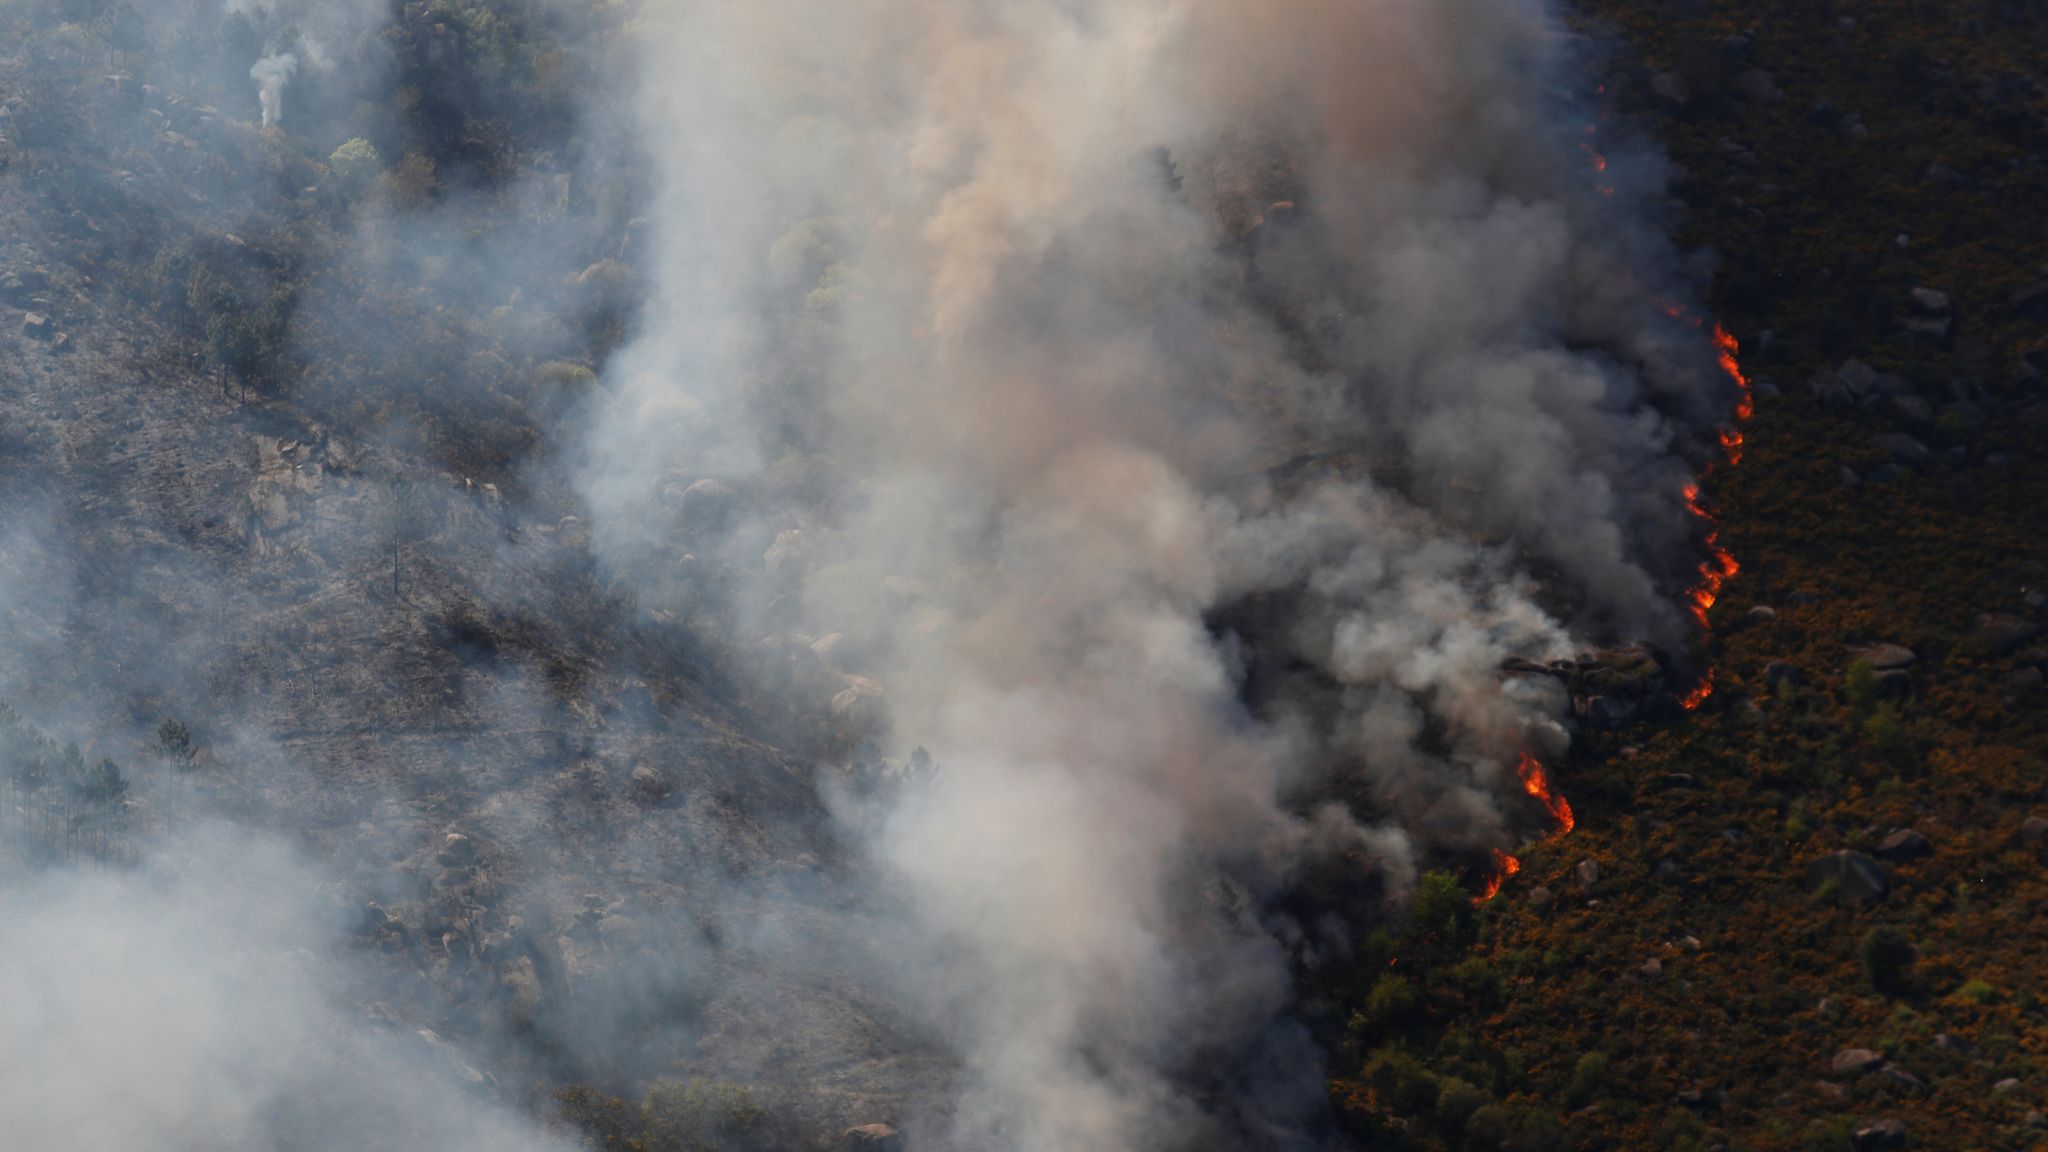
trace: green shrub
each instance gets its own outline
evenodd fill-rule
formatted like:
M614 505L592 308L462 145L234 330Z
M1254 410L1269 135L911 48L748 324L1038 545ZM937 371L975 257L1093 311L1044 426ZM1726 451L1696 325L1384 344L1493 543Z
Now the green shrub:
M1455 1137L1463 1133L1474 1114L1492 1102L1490 1095L1480 1088L1461 1079L1445 1079L1440 1081L1436 1107L1437 1124L1445 1134Z
M1588 1052L1581 1056L1575 1066L1564 1095L1564 1106L1571 1109L1581 1108L1591 1103L1604 1093L1609 1065L1609 1060L1606 1054L1599 1052Z
M1859 659L1853 662L1847 670L1844 681L1844 695L1849 704L1861 708L1876 698L1878 687L1875 671L1867 661Z
M1438 1105L1440 1089L1436 1078L1413 1057L1397 1050L1383 1049L1374 1055L1365 1070L1365 1078L1379 1101L1402 1115L1414 1116L1432 1113Z
M343 142L329 157L328 166L334 178L337 190L345 197L352 199L362 194L382 171L382 160L375 147L360 137Z
M1998 988L1989 982L1981 979L1972 979L1966 982L1953 993L1953 999L1980 1005L1989 1003L1998 998Z
M1376 982L1367 996L1365 1018L1374 1026L1385 1029L1399 1029L1414 1023L1421 1014L1421 995L1413 980L1399 973L1386 973Z
M1425 873L1409 907L1409 933L1420 942L1432 944L1447 950L1463 949L1476 940L1477 920L1474 904L1454 874L1446 870Z

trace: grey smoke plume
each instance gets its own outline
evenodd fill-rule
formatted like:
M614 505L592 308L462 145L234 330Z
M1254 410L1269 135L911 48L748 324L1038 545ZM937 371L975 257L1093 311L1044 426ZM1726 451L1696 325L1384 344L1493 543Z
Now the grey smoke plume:
M0 884L0 909L11 929L0 963L0 1057L10 1071L0 1086L0 1117L11 1145L125 1152L172 1148L344 1150L377 1147L436 1147L458 1152L546 1152L563 1148L481 1091L483 1078L454 1047L434 1034L371 1019L337 999L354 984L341 944L345 909L305 863L279 842L238 829L205 825L161 848L139 869L94 873L54 870Z
M1398 898L1427 851L1511 845L1514 758L1565 747L1564 699L1549 681L1500 680L1505 657L1554 658L1601 637L1680 638L1686 462L1729 400L1697 335L1663 314L1675 262L1647 221L1661 175L1652 157L1619 155L1598 178L1579 148L1591 116L1565 88L1573 50L1543 5L1522 0L1015 2L769 0L651 14L645 117L665 180L656 221L662 279L639 341L620 355L580 473L601 550L652 607L691 610L709 572L739 573L741 633L831 715L854 768L838 810L896 882L909 922L894 969L961 1064L956 1102L925 1131L959 1147L1113 1150L1282 1143L1314 1128L1315 1060L1285 1023L1289 959L1343 946L1344 931L1283 924L1272 901L1307 868L1350 866ZM866 768L921 743L938 756L938 775ZM1323 799L1339 780L1370 798L1347 809Z
M295 54L267 55L250 68L250 78L257 83L261 112L261 123L265 128L281 123L283 91L298 69L299 61Z

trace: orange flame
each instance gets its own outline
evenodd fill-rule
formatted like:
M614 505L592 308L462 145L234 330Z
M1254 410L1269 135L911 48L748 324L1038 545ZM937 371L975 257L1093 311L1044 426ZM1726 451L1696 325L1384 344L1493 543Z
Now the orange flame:
M1752 385L1741 369L1738 358L1740 350L1739 342L1718 322L1713 329L1712 338L1717 351L1717 358L1720 367L1738 387L1739 397L1736 413L1737 421L1747 421L1754 413L1754 401Z
M1569 834L1575 826L1575 818L1570 806L1563 796L1555 792L1541 763L1525 752L1518 761L1516 771L1526 793L1543 805L1559 825L1558 835Z
M1699 683L1679 701L1683 709L1689 712L1698 709L1714 692L1714 670L1710 667Z
M1475 904L1485 903L1497 895L1507 879L1521 871L1521 863L1517 858L1497 849L1491 851L1494 868L1492 872L1487 878L1481 891L1474 899Z
M1717 531L1710 530L1703 539L1710 558L1699 566L1701 580L1686 593L1691 613L1703 629L1708 626L1708 612L1716 602L1722 588L1739 570L1740 565L1733 555L1719 545ZM1709 523L1713 522L1713 516L1698 502L1701 489L1696 481L1683 488L1683 498L1690 513Z
M1731 466L1740 465L1744 440L1742 433L1736 427L1723 428L1719 434L1720 443L1726 453Z

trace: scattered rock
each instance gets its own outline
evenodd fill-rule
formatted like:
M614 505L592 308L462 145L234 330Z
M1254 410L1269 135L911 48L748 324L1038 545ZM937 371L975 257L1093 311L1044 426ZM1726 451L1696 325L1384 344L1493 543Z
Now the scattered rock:
M1611 695L1597 695L1588 697L1582 697L1575 701L1575 711L1588 726L1596 729L1611 730L1626 727L1634 721L1639 712L1639 705L1633 700Z
M1663 967L1661 959L1653 957L1643 963L1638 970L1639 975L1644 979L1653 980L1659 979L1663 974Z
M1530 890L1527 894L1527 900L1533 905L1539 907L1546 907L1553 901L1553 893L1547 887L1539 886Z
M504 968L499 977L499 982L505 993L505 1009L508 1022L518 1029L530 1029L538 1017L543 1001L543 987L531 958L527 956L519 956Z
M1966 1056L1973 1050L1973 1046L1961 1038L1948 1033L1940 1033L1935 1035L1934 1042L1936 1046L1944 1050L1960 1056Z
M1932 853L1932 846L1927 837L1915 829L1907 828L1894 831L1881 842L1876 854L1895 863L1918 859Z
M2023 837L2037 841L2048 839L2048 818L2036 815L2027 817L2020 826L2020 830Z
M1909 669L1917 661L1917 656L1910 649L1894 644L1880 644L1850 651L1853 658L1868 664L1873 671L1882 672Z
M1766 684L1775 690L1787 687L1799 687L1806 681L1805 674L1799 669L1789 664L1779 661L1773 661L1766 664L1764 674Z
M460 832L449 832L444 838L438 857L438 862L447 867L469 867L477 862L477 850L474 841Z
M22 327L25 334L35 339L46 340L52 339L56 334L56 327L54 322L46 313L31 311L24 316Z
M2006 1078L1995 1083L1991 1090L1994 1095L2007 1095L2017 1091L2022 1087L2021 1081L2016 1078Z
M1889 403L1893 410L1902 420L1914 425L1925 425L1932 422L1934 415L1933 409L1929 402L1919 396L1895 396L1889 398Z
M597 934L607 950L616 953L631 953L640 949L644 939L644 932L638 921L630 917L614 913L606 913L597 921Z
M1854 1152L1884 1152L1905 1147L1907 1138L1907 1130L1901 1122L1887 1118L1855 1131L1852 1137Z
M1777 616L1776 610L1768 606L1759 605L1751 608L1745 614L1744 619L1751 624L1760 624L1772 622Z
M654 806L663 803L672 792L672 786L664 774L650 765L640 764L631 771L629 785L633 798L643 805Z
M841 1136L841 1146L844 1152L902 1152L902 1142L896 1129L886 1124L874 1123L848 1128Z
M1897 462L1908 464L1920 464L1930 458L1931 452L1925 444L1910 435L1902 433L1884 433L1874 438L1873 445L1889 453Z
M781 531L763 556L764 574L772 580L794 583L809 555L808 540L799 528Z
M1653 878L1662 883L1670 884L1677 881L1679 877L1679 869L1674 860L1666 859L1659 862L1653 870Z
M1666 72L1658 72L1650 78L1648 85L1650 91L1657 101L1672 109L1682 109L1689 103L1689 91L1683 79L1674 73Z
M1886 1066L1878 1070L1879 1077L1895 1090L1916 1094L1923 1093L1929 1089L1926 1083L1912 1074L1894 1066Z
M1598 864L1594 860L1586 859L1578 863L1574 870L1575 879L1582 888L1589 888L1598 882L1600 871Z
M1775 82L1771 73L1760 68L1750 68L1735 79L1735 89L1746 98L1759 103L1773 102L1784 98L1784 93Z
M1834 1057L1831 1063L1831 1068L1834 1073L1856 1075L1874 1070L1884 1065L1885 1061L1882 1055L1874 1050L1858 1048L1841 1050Z
M1812 861L1806 866L1805 881L1808 891L1817 891L1832 880L1836 886L1842 903L1873 903L1883 900L1889 893L1889 880L1875 860L1860 852L1844 850L1827 854Z
M676 497L677 516L685 526L693 528L712 528L724 521L736 499L736 493L732 486L715 478L697 479L679 492Z
M2036 1130L2048 1129L2048 1115L2036 1110L2027 1112L2021 1124L2027 1129Z
M1995 655L2004 655L2019 649L2041 634L2041 626L2023 617L2006 614L1988 614L1977 617L1971 638L1975 644Z
M1915 287L1909 294L1909 303L1913 311L1924 316L1937 317L1951 315L1951 301L1949 296L1944 292L1924 287Z

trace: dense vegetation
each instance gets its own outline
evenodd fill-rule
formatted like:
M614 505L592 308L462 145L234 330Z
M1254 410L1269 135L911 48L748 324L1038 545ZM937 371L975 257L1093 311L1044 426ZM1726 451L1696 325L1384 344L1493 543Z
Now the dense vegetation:
M1343 1034L1332 1098L1375 1148L1893 1148L1895 1120L1913 1147L2015 1148L2048 1138L2048 991L2038 959L2048 875L2043 766L2048 759L2038 626L2048 565L2041 534L2048 487L2038 466L2048 411L2037 391L2043 360L2048 130L2048 12L2028 4L1655 4L1600 0L1580 7L1625 48L1602 76L1619 124L1651 128L1679 166L1680 239L1718 259L1711 306L1738 336L1760 395L1741 466L1713 477L1706 500L1742 569L1713 611L1701 653L1717 670L1717 692L1698 714L1658 727L1588 735L1558 774L1580 817L1572 834L1531 847L1494 901L1461 912L1441 876L1416 904L1404 933L1376 941L1330 995L1329 1031ZM1866 853L1890 884L1884 898L1861 902L1839 876L1807 876L1810 862L1841 849Z

